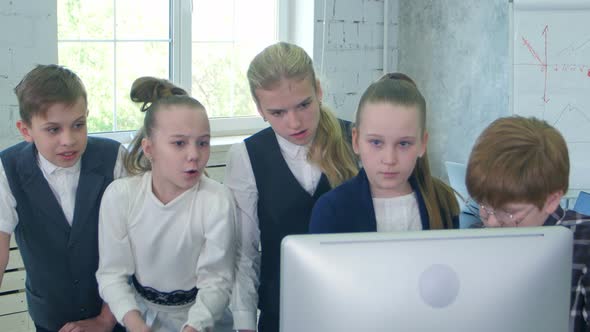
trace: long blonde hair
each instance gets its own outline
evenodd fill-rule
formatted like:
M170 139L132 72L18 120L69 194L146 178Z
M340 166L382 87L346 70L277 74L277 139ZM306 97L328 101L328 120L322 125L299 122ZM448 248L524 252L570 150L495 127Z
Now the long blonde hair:
M302 48L296 45L282 42L267 47L251 61L247 74L251 93L255 102L259 103L256 93L257 89L271 89L273 85L284 79L293 79L300 80L309 78L313 85L314 91L318 91L312 60ZM333 188L356 175L358 171L356 160L351 148L346 139L339 121L327 107L320 104L320 117L318 127L314 138L308 153L308 160L319 166L328 179Z
M418 159L412 173L412 177L416 180L427 210L431 229L453 228L453 218L459 215L459 207L453 189L437 178L432 177L426 151L423 156ZM426 131L426 101L412 80L406 75L399 73L392 73L385 76L368 87L361 97L356 114L355 126L359 128L362 117L362 113L367 103L377 103L384 102L397 105L416 107L418 111L421 137Z
M151 170L151 163L144 154L141 144L143 139L151 137L153 128L155 127L155 114L160 111L166 106L175 105L184 105L192 107L196 109L204 110L204 106L197 100L189 96L185 90L175 85L167 80L151 77L140 77L133 82L130 94L131 100L137 103L141 103L140 111L145 113L143 124L130 144L130 151L124 158L124 166L130 175L137 175Z

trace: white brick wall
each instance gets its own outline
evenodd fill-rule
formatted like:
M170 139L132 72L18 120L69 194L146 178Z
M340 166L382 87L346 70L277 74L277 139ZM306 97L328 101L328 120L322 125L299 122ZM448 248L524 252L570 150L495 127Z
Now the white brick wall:
M15 122L19 118L17 104L13 89L22 77L26 73L36 64L57 63L57 36L56 1L34 0L1 0L0 5L0 150L19 141L20 137L15 127Z
M315 15L314 59L324 90L324 101L333 108L338 115L345 119L352 120L361 94L370 83L382 75L383 69L384 8L385 0L316 0ZM388 43L389 65L388 71L393 71L397 68L398 0L390 0L389 5L390 19L388 23L389 33Z

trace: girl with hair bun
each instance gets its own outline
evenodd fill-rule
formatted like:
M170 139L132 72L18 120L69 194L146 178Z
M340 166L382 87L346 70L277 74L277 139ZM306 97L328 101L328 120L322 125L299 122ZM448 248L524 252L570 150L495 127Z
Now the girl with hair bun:
M131 176L112 183L104 193L99 216L99 247L100 259L97 274L100 294L109 305L118 321L124 324L128 331L208 331L214 328L228 304L234 277L234 208L232 196L222 185L203 175L210 153L210 127L205 109L201 103L188 95L186 91L166 80L143 76L134 82L131 91L131 100L141 104L141 111L145 113L144 124L133 141L125 161L125 166Z

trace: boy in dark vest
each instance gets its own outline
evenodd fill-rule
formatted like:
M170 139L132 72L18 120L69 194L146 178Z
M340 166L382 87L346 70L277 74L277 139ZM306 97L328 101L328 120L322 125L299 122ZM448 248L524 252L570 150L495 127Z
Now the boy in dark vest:
M24 77L15 89L19 104L20 118L16 124L25 141L0 151L0 284L7 264L10 236L14 233L27 272L26 285L26 295L29 313L38 331L109 331L120 329L109 309L99 296L95 274L98 264L98 211L103 192L113 179L123 175L122 158L124 150L118 142L99 138L87 137L87 95L83 83L75 73L63 67L55 65L38 65Z

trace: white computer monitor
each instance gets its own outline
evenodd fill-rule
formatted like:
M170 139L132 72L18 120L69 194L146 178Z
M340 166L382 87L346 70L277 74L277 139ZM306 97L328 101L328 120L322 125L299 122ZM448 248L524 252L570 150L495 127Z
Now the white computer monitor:
M435 331L439 332L460 331L517 331L554 332L567 330L569 313L572 258L572 233L567 227L476 229L385 233L332 234L288 236L283 240L281 252L281 289L280 332L407 331Z

